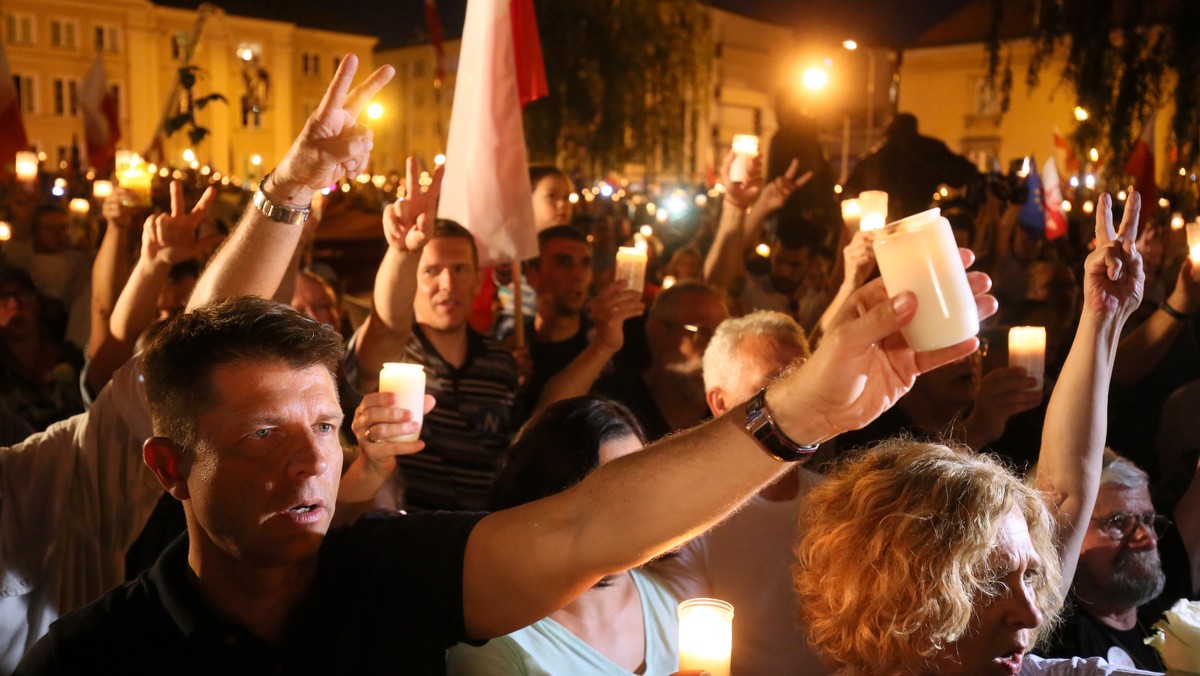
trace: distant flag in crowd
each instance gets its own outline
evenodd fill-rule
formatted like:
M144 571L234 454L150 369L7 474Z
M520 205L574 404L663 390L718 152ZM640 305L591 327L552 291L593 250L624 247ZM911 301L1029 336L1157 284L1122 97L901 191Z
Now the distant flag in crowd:
M1154 140L1154 130L1157 114L1151 114L1145 121L1140 137L1133 147L1124 167L1124 171L1134 177L1134 189L1142 196L1140 222L1145 225L1157 204L1158 196L1155 175Z
M1021 209L1018 218L1019 222L1029 231L1039 236L1045 236L1045 229L1046 219L1044 207L1044 199L1041 181L1039 177L1035 160L1031 157L1026 157L1023 169L1028 171L1024 183L1028 191L1028 197Z
M1073 175L1078 174L1080 167L1079 160L1073 149L1065 137L1059 131L1056 126L1053 131L1054 144L1056 153L1063 166L1068 174Z
M30 149L21 114L21 103L10 71L4 46L0 43L0 175L7 176L10 168L15 165L16 153Z
M443 29L435 0L425 0L425 18L428 35L435 54L435 77L434 81L435 87L440 88L444 80L445 72L445 54L443 40Z
M1044 224L1046 240L1054 240L1066 235L1068 231L1068 223L1066 213L1063 208L1063 194L1055 160L1052 156L1045 163L1041 178L1045 217Z
M112 171L117 144L121 137L118 119L117 102L113 93L107 86L102 57L97 56L82 83L80 94L80 105L83 112L87 163L103 175Z
M528 259L538 255L521 110L522 105L548 93L532 0L468 0L446 154L447 158L438 216L457 221L469 229L476 238L481 266Z

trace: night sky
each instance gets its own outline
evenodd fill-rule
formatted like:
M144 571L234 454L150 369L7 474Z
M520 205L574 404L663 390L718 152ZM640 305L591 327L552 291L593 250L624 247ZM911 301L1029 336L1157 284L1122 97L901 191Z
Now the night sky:
M810 36L837 42L846 37L853 37L861 42L900 47L907 46L924 31L964 4L966 0L826 0L819 2L801 0L711 0L710 4L761 20L793 27L801 37ZM291 21L303 26L378 36L382 48L422 42L425 34L423 0L209 0L230 13L257 17ZM438 4L447 38L458 37L461 31L466 0L439 0ZM157 4L195 9L201 0L153 0Z

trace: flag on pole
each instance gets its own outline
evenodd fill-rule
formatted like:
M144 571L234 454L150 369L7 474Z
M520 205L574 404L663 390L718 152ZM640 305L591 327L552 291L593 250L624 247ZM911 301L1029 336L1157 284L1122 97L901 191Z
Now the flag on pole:
M1140 222L1144 227L1157 204L1158 194L1155 177L1154 130L1156 119L1156 113L1152 113L1145 122L1140 136L1133 148L1124 166L1124 171L1134 177L1134 189L1141 194L1141 207Z
M528 259L538 255L521 112L522 105L548 92L531 0L468 0L446 155L447 159L439 206L439 217L458 221L473 233L477 242L481 266Z
M8 176L10 167L15 167L16 153L29 149L29 144L23 123L21 112L21 103L9 68L5 47L0 43L0 176Z
M1061 161L1068 174L1074 175L1079 173L1080 167L1079 159L1065 137L1061 134L1056 126L1053 129L1053 139L1056 153Z
M1043 204L1045 211L1045 236L1047 240L1054 240L1066 235L1068 231L1068 223L1066 214L1062 207L1063 197L1055 159L1051 157L1046 160L1041 177L1043 197Z
M112 171L117 144L121 137L117 112L117 103L114 95L107 85L102 57L97 56L84 79L80 90L80 104L83 114L87 163L102 175L106 175Z

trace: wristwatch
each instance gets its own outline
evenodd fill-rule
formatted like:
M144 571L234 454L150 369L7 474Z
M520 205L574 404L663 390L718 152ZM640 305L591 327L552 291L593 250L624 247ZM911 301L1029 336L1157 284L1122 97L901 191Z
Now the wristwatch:
M306 207L289 207L273 204L261 189L270 174L259 183L259 187L253 197L254 208L273 221L293 225L304 225L311 212L311 205Z
M782 462L796 462L806 459L819 448L819 444L807 445L797 443L786 436L774 420L766 404L765 398L766 388L764 387L749 400L744 425L745 430L758 441L759 445L771 456Z

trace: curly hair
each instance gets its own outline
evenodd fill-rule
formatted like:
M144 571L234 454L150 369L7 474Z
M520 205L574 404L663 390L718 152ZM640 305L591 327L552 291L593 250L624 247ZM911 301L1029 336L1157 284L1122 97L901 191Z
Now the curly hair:
M1003 516L1015 507L1024 515L1033 545L1042 561L1042 573L1034 584L1035 603L1045 621L1032 631L1035 642L1054 625L1061 607L1061 572L1053 519L1041 495L989 456L903 438L890 440L847 457L835 468L830 479L810 491L803 511L794 575L802 620L809 629L809 642L828 662L854 674L928 671L940 653L965 635L977 606L1000 591L992 557Z

